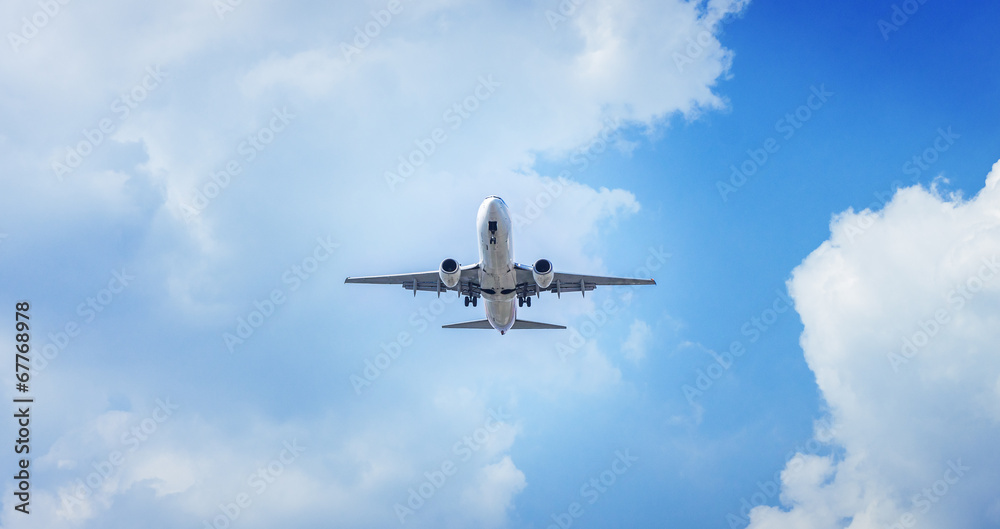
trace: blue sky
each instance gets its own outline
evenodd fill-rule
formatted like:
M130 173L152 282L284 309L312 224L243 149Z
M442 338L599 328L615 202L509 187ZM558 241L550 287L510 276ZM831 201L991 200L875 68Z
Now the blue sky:
M167 6L13 2L3 6L6 45L0 53L1 300L32 303L31 515L16 512L12 479L5 482L1 526L7 527L270 527L657 527L992 527L1000 525L1000 460L994 451L1000 420L1000 281L991 281L1000 241L998 94L1000 65L993 23L1000 8L971 2L566 1L505 3L374 1L348 6L184 0ZM459 299L380 286L344 285L343 277L435 269L444 258L475 262L475 213L483 196L499 194L520 218L514 237L518 262L545 257L567 272L654 277L656 288L599 289L585 298L542 296L520 316L570 326L566 332L446 332L439 325L481 317ZM411 175L401 176L400 158L419 160ZM15 398L13 371L6 372L3 395ZM13 323L0 330L0 342L14 343Z

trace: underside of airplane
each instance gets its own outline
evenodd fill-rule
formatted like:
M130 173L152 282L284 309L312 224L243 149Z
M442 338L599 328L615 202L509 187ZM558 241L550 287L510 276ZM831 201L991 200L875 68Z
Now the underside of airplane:
M483 298L487 319L444 325L443 328L460 329L496 329L502 334L511 329L565 329L566 326L520 320L516 316L518 307L531 306L532 297L539 297L541 292L551 292L557 295L579 292L583 295L599 286L616 285L656 285L652 279L641 279L573 274L555 271L551 262L546 259L539 259L530 267L513 261L510 215L506 203L498 197L490 196L485 199L479 209L477 221L480 262L462 267L454 258L443 259L438 270L414 273L360 277L348 277L344 283L397 284L417 295L417 291L435 292L438 296L448 291L464 297L465 306L477 306L479 298Z

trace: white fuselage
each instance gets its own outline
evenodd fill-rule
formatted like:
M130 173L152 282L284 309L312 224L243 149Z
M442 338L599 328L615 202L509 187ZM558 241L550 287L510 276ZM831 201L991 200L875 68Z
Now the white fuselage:
M491 325L503 334L513 326L516 316L516 275L514 265L511 232L511 220L507 206L501 198L494 196L485 198L479 209L477 219L480 267L479 272L479 281L487 318Z

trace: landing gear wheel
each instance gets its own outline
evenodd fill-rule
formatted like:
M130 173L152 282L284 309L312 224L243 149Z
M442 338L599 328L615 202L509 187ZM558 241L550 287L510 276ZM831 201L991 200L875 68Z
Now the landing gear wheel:
M472 300L472 304L474 308L475 306L476 308L477 304L478 297L473 297Z
M518 305L519 307L523 307L525 300L523 297L518 297Z
M464 299L464 303L466 307L468 307L470 303L470 297L468 296L467 295Z
M527 297L525 298L525 302L529 308L530 306L531 308L531 297Z

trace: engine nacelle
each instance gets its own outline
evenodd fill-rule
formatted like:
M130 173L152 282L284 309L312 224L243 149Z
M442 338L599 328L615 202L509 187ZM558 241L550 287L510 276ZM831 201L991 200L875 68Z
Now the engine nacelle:
M551 262L546 259L539 259L534 264L532 270L533 278L540 289L548 288L554 277L554 272Z
M454 259L449 258L442 261L439 268L439 276L443 284L448 288L453 288L458 284L461 276L460 264Z

